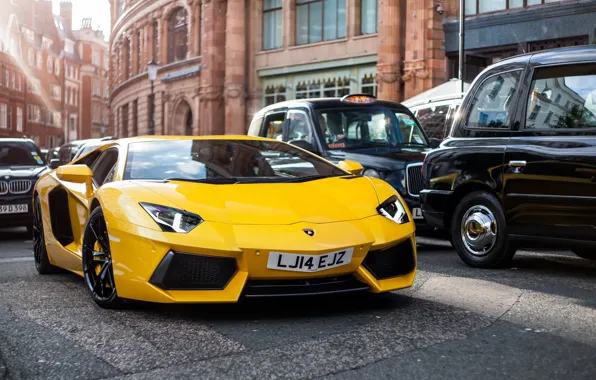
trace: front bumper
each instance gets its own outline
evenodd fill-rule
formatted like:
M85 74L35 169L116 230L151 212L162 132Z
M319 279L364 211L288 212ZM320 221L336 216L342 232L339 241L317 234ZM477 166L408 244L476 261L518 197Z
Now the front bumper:
M366 290L377 293L390 291L412 286L416 271L416 248L413 224L397 225L381 216L372 216L361 220L323 224L300 223L280 226L232 225L210 222L203 223L188 234L165 233L116 220L107 220L117 289L120 297L151 302L172 303L236 302L241 296L254 297L323 294ZM352 261L347 265L312 273L281 271L267 268L268 252L284 252L317 255L331 252L349 247L354 247ZM307 236L303 231L304 227L316 229L316 236Z
M445 215L447 208L451 203L453 195L453 191L435 190L422 190L420 195L421 197L421 202L422 212L425 219L429 226L440 229L445 229Z
M32 225L33 221L32 198L32 194L23 194L15 195L8 194L4 195L0 195L0 206L5 205L17 205L28 204L28 210L26 213L10 214L0 214L0 227L16 227Z

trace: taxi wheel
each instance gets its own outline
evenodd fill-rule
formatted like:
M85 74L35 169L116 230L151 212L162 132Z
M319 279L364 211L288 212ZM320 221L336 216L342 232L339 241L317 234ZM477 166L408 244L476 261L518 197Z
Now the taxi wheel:
M517 248L508 241L507 227L504 213L498 200L491 194L480 190L467 195L460 201L453 214L451 233L453 246L462 260L471 267L480 268L495 268L509 266Z
M106 308L118 308L123 305L124 300L118 296L113 272L112 259L107 228L101 207L97 207L92 211L84 233L82 255L84 278L87 286L94 301L100 306Z
M572 252L579 257L590 260L596 260L596 249L591 249L593 250L587 249L576 249L572 250Z
M50 263L47 252L43 227L42 211L41 204L39 197L36 196L34 201L33 220L32 230L33 242L33 248L35 267L39 274L50 274L60 272L59 268Z

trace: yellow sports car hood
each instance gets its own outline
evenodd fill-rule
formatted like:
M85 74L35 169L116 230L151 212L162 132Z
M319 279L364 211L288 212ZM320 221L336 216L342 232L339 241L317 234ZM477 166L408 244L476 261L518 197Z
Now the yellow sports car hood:
M379 203L376 191L370 180L363 177L335 177L299 183L206 184L176 181L166 183L150 182L141 183L142 186L162 196L168 203L163 205L177 208L200 215L204 220L239 225L286 225L300 222L317 223L327 223L360 219L376 214L376 208Z

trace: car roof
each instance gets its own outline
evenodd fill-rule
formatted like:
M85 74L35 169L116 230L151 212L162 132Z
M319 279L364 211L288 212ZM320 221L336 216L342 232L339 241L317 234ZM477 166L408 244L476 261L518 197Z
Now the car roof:
M0 138L0 142L16 142L31 143L35 145L36 145L34 141L32 139L22 138Z
M348 103L342 101L341 98L311 98L309 99L299 99L280 102L270 105L260 110L255 116L260 116L265 113L274 110L282 108L287 108L306 107L316 109L336 108L353 106L358 107L367 107L382 106L400 109L409 111L408 108L397 102L395 102L377 99L373 102L364 104ZM358 94L350 94L353 95L360 95Z
M530 62L539 65L544 65L562 63L568 63L573 62L577 63L586 62L596 62L596 46L577 46L575 47L570 47L550 49L536 52L527 53L504 59L488 67L492 69L502 66L518 63L523 64Z

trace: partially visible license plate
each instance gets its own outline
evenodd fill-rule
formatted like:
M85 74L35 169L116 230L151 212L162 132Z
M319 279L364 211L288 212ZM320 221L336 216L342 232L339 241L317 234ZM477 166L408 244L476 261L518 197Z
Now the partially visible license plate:
M28 204L20 204L18 205L0 205L0 214L11 214L24 213L28 212Z
M422 219L424 219L421 209L422 208L413 208L412 210L413 218L417 220Z
M339 267L349 264L352 258L353 248L349 248L344 250L318 255L297 254L278 252L270 252L268 259L267 268L280 270L300 272L316 272Z

